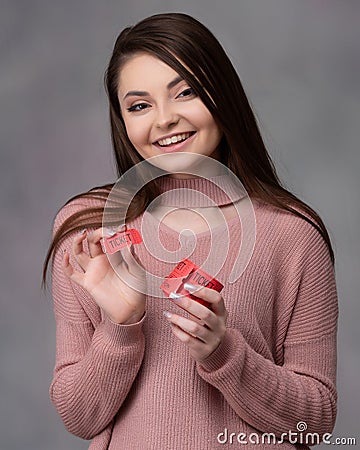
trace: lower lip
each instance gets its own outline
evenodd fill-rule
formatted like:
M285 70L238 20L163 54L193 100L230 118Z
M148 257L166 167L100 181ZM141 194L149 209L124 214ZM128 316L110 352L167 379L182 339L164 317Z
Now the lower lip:
M177 143L172 144L164 147L160 146L158 143L154 144L157 148L161 150L162 152L167 153L175 152L183 150L183 149L188 143L192 141L192 140L196 134L196 132L193 134L188 138L184 141Z

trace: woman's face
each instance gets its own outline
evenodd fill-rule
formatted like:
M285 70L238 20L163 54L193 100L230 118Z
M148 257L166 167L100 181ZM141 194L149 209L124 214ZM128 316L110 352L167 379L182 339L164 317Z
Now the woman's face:
M118 95L121 111L129 139L140 155L145 159L166 153L178 154L184 152L209 156L220 160L218 147L222 136L222 132L203 103L184 79L175 71L159 59L149 54L142 53L136 55L125 63L120 73ZM160 167L170 172L180 172L188 166L186 159L177 157L166 157L166 167ZM187 158L189 165L191 159Z

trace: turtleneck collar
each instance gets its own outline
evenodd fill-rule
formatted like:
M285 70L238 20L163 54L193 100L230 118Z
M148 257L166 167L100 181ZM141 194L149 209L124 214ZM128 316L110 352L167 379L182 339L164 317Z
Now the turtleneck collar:
M235 175L224 174L204 178L202 177L184 178L184 179L167 176L156 179L162 193L159 200L160 204L164 206L170 206L183 208L190 207L197 208L215 206L222 206L234 203L243 198L247 195L244 188Z

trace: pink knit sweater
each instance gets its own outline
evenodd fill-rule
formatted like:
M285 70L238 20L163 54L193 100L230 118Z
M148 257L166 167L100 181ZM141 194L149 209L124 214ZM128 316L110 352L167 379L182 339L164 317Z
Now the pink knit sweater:
M200 365L190 357L185 345L176 339L162 313L166 310L179 312L179 308L168 299L148 296L145 317L134 325L121 325L111 322L83 289L66 278L61 269L62 250L70 248L73 236L69 236L57 247L52 268L52 284L57 331L56 362L50 395L67 429L72 433L85 439L92 439L90 450L116 449L207 450L226 448L289 449L294 448L305 449L301 442L297 424L305 422L308 433L327 433L332 431L336 415L336 351L337 301L334 272L326 245L319 233L303 219L254 200L256 223L256 244L250 261L245 271L235 283L227 282L241 238L241 227L238 220L229 220L230 247L228 256L216 278L225 285L222 293L228 313L227 332L219 347ZM134 248L145 269L162 277L168 274L175 265L156 260L141 243ZM99 206L96 200L78 199L63 208L56 217L54 230L73 213L87 206ZM200 266L209 253L209 232L199 233L190 259ZM160 225L158 239L181 259L178 233L164 225ZM206 192L211 182L199 179L170 181L167 187L188 187ZM142 217L147 214L147 226L143 231L144 240L154 240L157 223L146 213L128 225L140 230ZM273 440L290 431L298 433L298 442L275 444ZM224 231L220 226L211 233L220 251ZM189 235L182 243L187 246L194 237ZM261 433L275 433L265 439ZM217 259L216 246L212 258Z

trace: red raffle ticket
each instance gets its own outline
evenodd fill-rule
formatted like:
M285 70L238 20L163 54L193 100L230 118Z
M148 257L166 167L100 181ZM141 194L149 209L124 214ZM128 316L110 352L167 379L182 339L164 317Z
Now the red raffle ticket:
M103 252L108 254L112 254L122 249L123 248L132 244L138 244L142 243L142 239L140 233L135 229L130 229L125 231L119 232L112 236L101 239L100 242Z
M189 283L196 286L205 286L219 292L225 287L217 280L201 269L189 259L182 259L174 269L164 280L160 287L165 294L169 296L171 292L186 296L208 307L210 306L209 303L191 294L183 288L185 283Z

